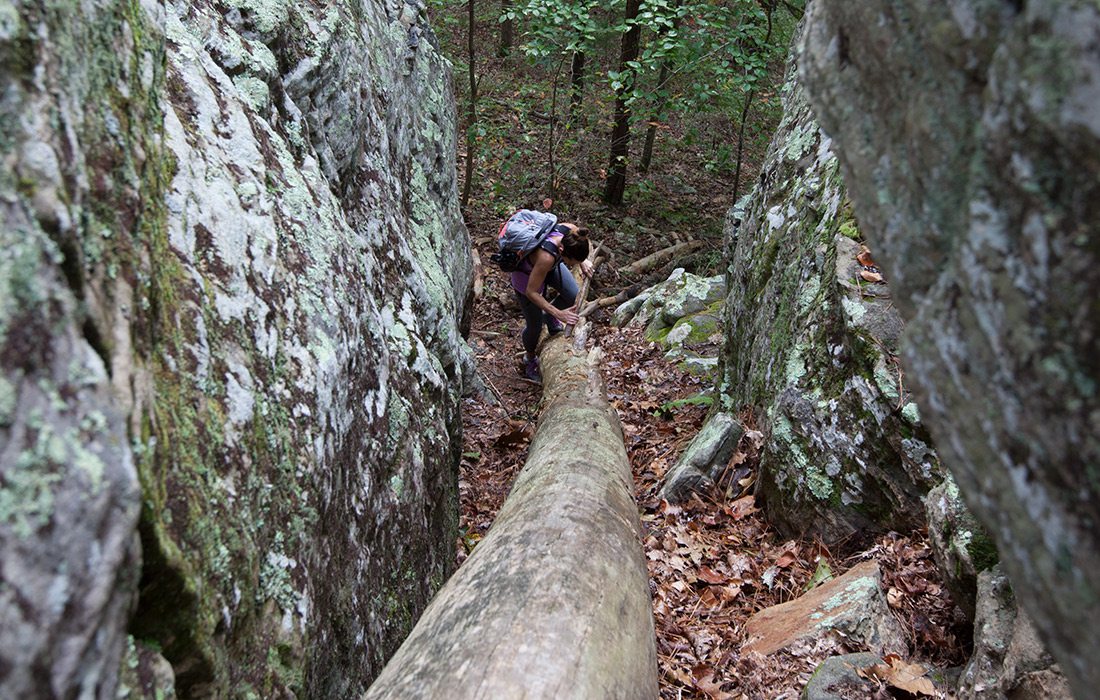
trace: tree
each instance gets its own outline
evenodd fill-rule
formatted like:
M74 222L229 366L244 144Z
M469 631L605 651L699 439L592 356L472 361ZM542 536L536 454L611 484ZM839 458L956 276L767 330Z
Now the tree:
M467 208L472 188L476 150L475 129L477 122L476 106L477 96L477 85L475 69L476 60L475 41L475 5L474 0L467 0L468 16L468 31L467 35L469 92L469 106L466 145L467 149L465 165L465 179L461 201L461 209L465 212Z
M631 116L630 101L633 77L632 63L636 62L640 49L641 27L637 22L642 0L627 0L624 18L624 26L618 72L612 78L616 93L613 128L611 133L610 154L607 178L604 194L604 202L613 205L621 205L625 191L627 163L629 152L630 120Z
M500 28L500 41L497 52L498 57L503 58L507 56L511 51L514 40L514 28L515 24L514 15L511 10L513 4L513 0L501 0L501 12L499 20Z

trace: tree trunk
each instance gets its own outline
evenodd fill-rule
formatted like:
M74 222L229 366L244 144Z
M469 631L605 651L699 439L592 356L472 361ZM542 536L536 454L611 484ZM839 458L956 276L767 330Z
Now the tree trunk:
M658 102L656 109L647 130L640 166L640 172L647 173L651 163L656 134L658 125L663 118L668 99L661 94L672 74L672 58L665 58L662 62L657 86ZM680 26L680 18L677 12L672 25L673 30L678 30ZM671 10L676 11L679 6L679 0L675 0L671 5ZM668 32L662 32L663 36Z
M664 106L667 101L662 98L648 126L642 156L639 167L641 173L647 173L651 163L657 128L663 116ZM662 63L658 84L658 91L662 90L667 82L670 71L671 61L667 60Z
M575 122L577 114L580 108L583 99L585 72L586 54L582 51L575 51L572 56L570 77L571 89L571 96L569 116L570 123Z
M467 210L475 171L475 160L476 142L474 136L474 129L477 117L476 113L477 87L475 68L476 51L475 46L475 5L474 0L468 0L468 51L469 105L466 144L465 180L462 193L460 206L465 216Z
M510 52L513 44L514 36L514 21L509 18L500 21L500 41L497 52L498 58L505 58ZM502 17L511 10L513 0L501 0L501 15Z
M612 130L608 174L604 197L605 202L612 205L621 205L625 191L627 162L629 151L630 112L627 102L629 90L626 84L617 91L615 106L614 125ZM637 59L639 53L641 28L637 23L632 23L629 28L623 35L619 67L619 72L624 74L631 70L627 64ZM639 12L641 0L627 0L625 15L627 21L632 22L636 19Z
M742 170L743 158L744 134L749 111L756 92L756 84L754 80L753 86L748 93L741 114L738 137L736 160L736 167L733 188L733 201L736 205L739 194L739 188ZM768 5L767 10L767 28L763 50L767 52L767 47L770 42L773 30L773 5Z
M563 337L546 341L540 354L544 379L544 410L527 460L493 526L458 572L446 583L367 694L365 698L542 698L579 697L606 698L656 698L657 692L655 637L644 554L640 546L639 523L632 495L631 476L617 415L608 405L598 366L598 350L576 357Z
M695 240L677 244L658 251L625 266L619 270L620 274L630 275L641 274L657 267L680 255L684 255L703 248L704 242Z

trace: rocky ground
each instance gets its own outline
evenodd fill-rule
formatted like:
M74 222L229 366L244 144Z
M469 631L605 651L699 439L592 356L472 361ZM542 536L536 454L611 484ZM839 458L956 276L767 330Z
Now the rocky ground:
M904 649L847 692L849 697L914 697L927 690L935 697L948 697L938 686L913 685L901 671L906 661L919 666L913 678L943 679L941 671L962 665L969 648L962 616L944 589L922 533L890 533L863 553L833 552L813 540L783 540L770 528L754 496L756 443L750 430L715 491L676 506L656 497L661 478L698 431L707 410L708 382L686 374L664 358L664 349L643 339L641 329L619 329L597 322L593 336L606 352L604 371L611 403L619 411L633 469L651 579L663 698L797 698L817 665L826 656L864 649L859 641L841 634L813 640L802 639L766 655L744 652L753 614L793 599L864 562L877 561L889 612L904 638ZM526 456L527 446L536 426L540 387L520 377L519 313L510 307L506 275L489 269L484 294L475 307L472 340L482 377L496 399L466 398L464 405L465 442L460 487L462 513L461 561L488 530ZM751 416L741 417L751 427Z

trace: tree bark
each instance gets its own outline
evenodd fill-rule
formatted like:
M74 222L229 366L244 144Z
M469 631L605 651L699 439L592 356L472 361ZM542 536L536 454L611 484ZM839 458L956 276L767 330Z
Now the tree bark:
M469 68L468 72L469 86L469 105L466 143L465 181L463 187L460 207L464 214L467 212L475 169L474 165L475 161L476 142L474 136L474 129L477 118L476 110L477 92L477 85L475 69L476 58L475 39L475 5L474 0L468 0L467 5L468 12L467 43Z
M514 35L514 19L503 19L500 23L500 41L497 51L497 57L502 58L507 57L512 48ZM501 0L501 15L502 17L510 11L514 0Z
M627 102L629 91L625 84L616 94L614 121L611 138L609 167L604 197L606 203L617 206L622 204L626 183L626 171L629 152L630 122L630 112ZM637 59L639 53L641 28L637 23L632 23L627 31L623 34L619 67L619 73L625 73L631 70L627 64ZM641 0L627 0L625 15L627 21L633 22L637 18L640 8Z
M617 414L609 407L598 368L599 350L577 356L560 336L544 343L541 352L545 407L525 465L488 535L436 596L412 632L368 692L365 698L447 698L455 700L481 698L657 698L655 638L647 575L629 467Z
M575 51L572 56L570 73L571 95L569 118L571 125L575 120L583 100L585 74L586 54L582 51Z

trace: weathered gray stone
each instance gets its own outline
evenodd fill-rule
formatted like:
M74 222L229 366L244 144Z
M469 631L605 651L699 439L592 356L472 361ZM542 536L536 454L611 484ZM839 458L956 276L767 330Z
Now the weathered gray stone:
M751 407L765 441L760 458L760 485L770 519L788 533L816 533L828 540L853 542L879 531L923 525L923 494L942 478L936 457L896 361L901 324L887 284L864 282L857 258L860 233L849 204L830 138L820 130L794 77L793 63L783 93L784 115L746 208L732 210L726 226L730 252L721 392L727 411Z
M879 655L890 653L905 654L907 647L900 625L890 612L881 583L881 574L876 562L868 561L854 567L843 575L820 585L796 599L758 612L749 619L745 628L746 636L743 651L768 655L804 640L821 640L831 637L838 647L861 648Z
M804 688L801 696L803 700L845 700L852 696L852 689L862 688L869 693L872 687L869 681L859 676L858 671L885 662L877 655L867 652L831 656L818 666Z
M683 370L712 379L717 366L717 355L722 336L722 300L725 295L725 281L723 276L703 278L678 268L665 280L619 306L613 314L612 321L614 325L644 328L646 338L667 348L666 357L677 362Z
M733 415L716 411L708 420L664 478L664 483L660 491L660 496L674 502L686 499L694 492L704 490L718 479L733 455L744 432L744 428Z
M925 500L928 523L928 540L943 579L953 598L972 621L974 617L978 573L994 566L998 559L996 546L966 506L952 478L948 476L943 483L931 490Z
M448 65L434 47L421 4L236 0L208 3L105 0L79 3L19 2L0 4L0 474L0 697L115 697L129 631L172 666L157 673L182 696L347 697L364 689L452 567L463 368L471 366L458 331L471 275L468 238L455 204L453 108ZM124 673L122 692L143 693Z
M1100 42L1100 9L1095 2L956 0L945 3L818 0L810 5L802 62L803 75L824 128L837 139L851 196L907 324L906 376L965 499L993 537L1020 598L1082 698L1100 688L1100 666L1093 657L1100 646L1100 464L1100 204Z
M1067 681L1039 639L1031 622L1017 606L1011 585L999 566L978 575L976 613L974 625L974 651L959 681L958 696L960 700L1002 700L1007 697L1017 700L1068 700L1072 697Z

